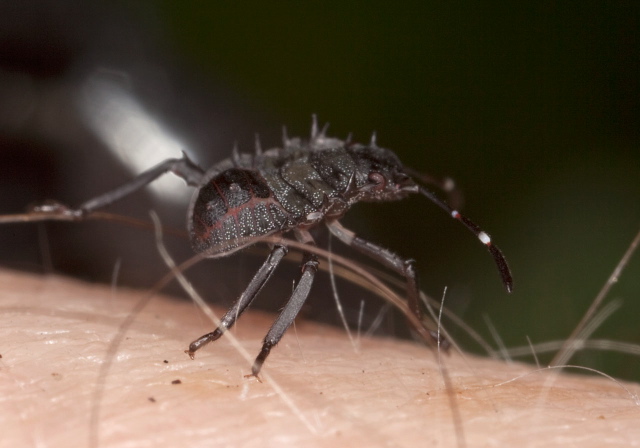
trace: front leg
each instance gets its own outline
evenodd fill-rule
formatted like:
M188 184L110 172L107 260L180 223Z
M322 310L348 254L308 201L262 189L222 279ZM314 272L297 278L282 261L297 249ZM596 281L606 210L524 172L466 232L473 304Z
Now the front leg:
M419 292L417 276L414 265L415 261L411 259L405 259L390 251L374 243L358 237L355 233L345 228L337 221L333 221L327 224L327 226L332 234L345 244L354 248L385 266L403 276L407 282L407 295L409 307L416 317L421 320L422 316L422 312L419 302Z
M412 313L422 322L422 309L420 305L418 280L415 268L415 261L411 259L406 259L399 256L393 252L374 243L361 238L351 231L342 226L338 221L332 221L326 225L332 234L345 244L356 249L362 253L401 275L406 279L407 285L407 295L408 305ZM448 342L444 339L437 332L429 331L430 335L437 344L448 346Z

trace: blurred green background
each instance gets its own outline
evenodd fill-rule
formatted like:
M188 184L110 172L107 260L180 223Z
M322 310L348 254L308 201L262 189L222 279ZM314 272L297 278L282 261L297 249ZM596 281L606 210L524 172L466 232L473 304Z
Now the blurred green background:
M393 149L407 165L430 174L453 176L465 194L464 212L488 231L507 256L515 276L515 292L509 296L503 291L491 260L474 238L423 198L393 204L357 206L343 221L359 233L418 260L423 289L437 298L448 285L447 304L490 340L484 316L489 317L507 346L526 344L527 334L533 343L565 338L573 329L640 228L640 2L400 2L367 1L279 2L192 2L164 1L136 7L137 14L148 12L161 24L184 64L201 77L223 83L261 110L288 126L291 134L307 134L312 113L331 123L330 132L341 137L352 131L357 140L367 140L371 131L377 130L380 145ZM607 300L622 299L622 307L598 329L592 337L640 343L640 256L635 257ZM585 365L640 382L639 358L590 350L580 354L571 362Z

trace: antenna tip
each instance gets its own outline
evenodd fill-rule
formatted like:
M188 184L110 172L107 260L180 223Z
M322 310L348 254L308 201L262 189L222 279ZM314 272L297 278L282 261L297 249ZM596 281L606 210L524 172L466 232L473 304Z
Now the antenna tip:
M506 284L505 282L505 286L508 293L512 293L513 291L513 281L510 279Z
M487 246L490 252L493 257L496 264L501 275L502 281L508 293L512 293L513 289L513 280L511 272L509 267L501 251L495 245L489 244Z

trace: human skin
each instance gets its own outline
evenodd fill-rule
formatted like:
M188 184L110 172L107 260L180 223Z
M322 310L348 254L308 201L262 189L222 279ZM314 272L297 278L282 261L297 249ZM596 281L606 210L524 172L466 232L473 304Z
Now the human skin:
M296 446L314 447L357 446L529 446L640 446L640 402L632 396L640 393L639 384L617 384L607 379L539 371L532 365L512 364L454 353L439 357L451 381L446 387L435 351L421 345L396 339L362 338L357 349L352 346L344 331L298 319L266 361L261 380L245 377L251 367L226 336L200 350L192 361L184 352L189 342L213 327L191 303L155 294L123 333L122 325L138 302L150 296L145 292L111 288L53 276L36 276L0 270L0 304L2 320L0 327L0 447L44 447L241 446L245 447ZM231 333L253 358L274 316L248 310ZM122 337L121 343L109 353L110 344L117 335Z

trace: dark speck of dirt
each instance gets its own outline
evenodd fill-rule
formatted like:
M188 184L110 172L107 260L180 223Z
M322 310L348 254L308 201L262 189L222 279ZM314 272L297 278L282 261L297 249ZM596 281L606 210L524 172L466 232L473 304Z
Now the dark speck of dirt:
M174 380L170 383L174 385L182 384L182 381L180 379L175 379L177 380Z

